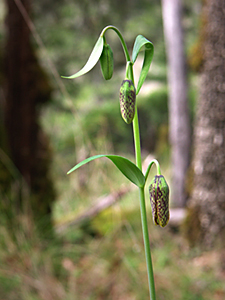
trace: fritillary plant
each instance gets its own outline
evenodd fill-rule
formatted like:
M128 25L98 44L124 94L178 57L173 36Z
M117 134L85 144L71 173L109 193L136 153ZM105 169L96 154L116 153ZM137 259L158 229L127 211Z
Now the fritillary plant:
M157 160L153 159L150 163L145 174L142 171L142 163L140 139L140 134L136 98L146 78L153 58L154 50L153 44L142 35L138 35L135 40L131 58L125 42L119 30L114 26L109 25L103 29L93 49L87 62L82 69L73 75L67 77L62 75L63 78L74 79L89 72L99 60L103 77L106 80L110 80L113 75L113 53L110 46L106 41L105 35L108 30L112 30L118 35L124 51L126 62L126 66L125 77L120 87L119 96L121 115L126 124L132 123L133 130L136 164L124 157L116 155L106 154L102 154L90 157L76 164L68 173L69 174L86 164L98 158L108 158L119 170L125 177L138 187L139 191L140 206L142 227L146 259L150 299L156 300L154 279L149 239L144 190L149 172L154 163L157 168L157 174L152 180L149 187L149 191L152 214L154 224L162 227L166 226L169 220L169 188L165 179L161 173L160 166ZM133 70L133 66L141 50L144 50L144 57L142 67L137 85L135 88Z

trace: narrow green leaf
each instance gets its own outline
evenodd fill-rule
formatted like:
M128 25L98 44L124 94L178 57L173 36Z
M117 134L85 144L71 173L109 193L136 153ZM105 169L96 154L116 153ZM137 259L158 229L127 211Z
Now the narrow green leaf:
M143 174L139 168L133 163L129 160L123 157L115 155L97 155L86 159L76 165L70 170L69 170L67 174L71 173L80 167L93 160L98 159L96 158L106 157L111 160L120 171L133 183L139 187L143 187L145 183L145 178Z
M154 53L154 47L152 43L144 37L142 35L138 35L135 41L133 49L132 58L133 64L136 60L138 55L139 54L142 47L145 46L144 60L143 63L142 68L139 79L137 87L136 94L138 94L144 82L150 67L150 65L152 61Z
M91 70L97 63L101 55L103 49L104 41L102 36L100 36L97 41L93 49L87 62L83 68L79 71L73 75L66 77L68 76L60 76L63 78L69 79L73 79L85 74Z

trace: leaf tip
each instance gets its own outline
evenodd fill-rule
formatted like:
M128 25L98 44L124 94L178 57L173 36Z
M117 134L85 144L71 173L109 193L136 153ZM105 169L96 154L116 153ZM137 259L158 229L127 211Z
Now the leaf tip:
M65 76L63 75L59 77L62 77L60 78L67 79L72 79L72 76Z

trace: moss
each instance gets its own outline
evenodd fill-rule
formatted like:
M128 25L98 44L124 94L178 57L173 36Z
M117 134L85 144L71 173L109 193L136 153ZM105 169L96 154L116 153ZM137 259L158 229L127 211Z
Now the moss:
M203 43L202 39L199 39L191 48L188 57L188 63L192 70L196 72L200 72L202 68L204 60L203 49Z
M187 215L185 220L182 226L182 231L187 239L189 243L190 246L193 247L199 244L200 244L201 234L201 227L199 215L200 213L200 207L198 206L192 206L187 209Z

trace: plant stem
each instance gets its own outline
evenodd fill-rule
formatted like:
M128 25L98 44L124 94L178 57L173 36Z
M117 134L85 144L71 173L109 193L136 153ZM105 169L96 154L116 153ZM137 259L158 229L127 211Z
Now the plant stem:
M110 25L106 27L102 30L101 35L102 36L104 36L105 32L110 29L114 30L116 32L120 39L125 55L126 59L126 61L130 61L130 56L125 42L123 38L121 33L120 32L118 28L112 25Z
M156 299L155 292L154 278L153 271L152 263L150 246L149 239L148 229L146 212L145 199L144 188L139 188L139 195L140 203L141 215L142 227L144 242L145 251L146 261L147 266L148 280L150 296L150 300L154 300Z
M133 121L133 128L134 142L135 152L136 160L136 164L141 171L142 169L142 164L141 153L140 136L139 126L138 115L137 106L136 104L135 111L135 115Z
M149 240L148 227L146 211L145 200L144 187L140 187L139 190L141 217L143 235L145 251L146 260L147 266L148 280L150 296L150 300L156 300L155 295L155 289L153 272L151 256L150 245ZM141 148L140 141L140 134L138 118L137 105L136 103L135 110L135 115L133 121L133 130L135 150L136 164L139 169L142 170ZM131 62L129 53L125 42L119 30L114 26L111 25L104 28L100 36L104 36L105 32L109 29L111 29L115 31L119 37L123 48L127 63L129 64L127 70L127 76L129 73L130 78L134 84L133 67L133 63ZM158 170L158 163L157 168Z
M152 165L155 163L157 168L157 175L161 175L161 171L160 166L157 160L155 159L153 159L150 163L146 171L145 178L146 182L147 180L147 178Z
M141 213L141 218L143 235L145 251L146 260L148 277L148 281L150 296L150 300L155 300L155 290L154 279L152 263L150 246L148 230L148 225L147 220L146 209L145 200L144 187L140 187L139 190L140 207ZM135 149L136 163L140 170L142 170L141 148L140 141L140 133L139 126L137 109L137 105L136 104L136 109L135 116L133 122L133 127L134 141Z

